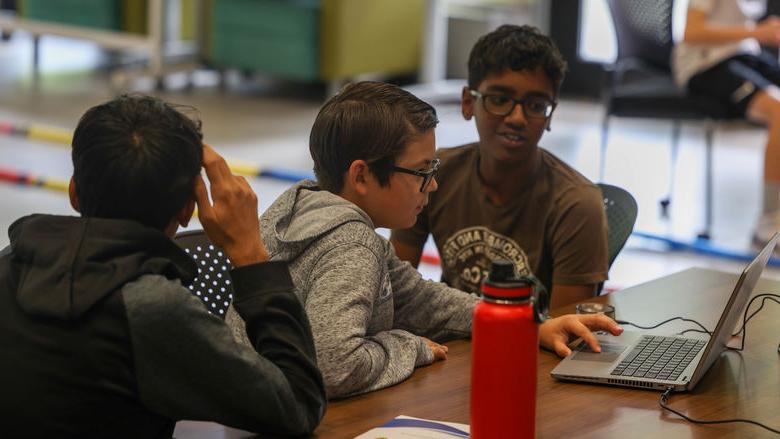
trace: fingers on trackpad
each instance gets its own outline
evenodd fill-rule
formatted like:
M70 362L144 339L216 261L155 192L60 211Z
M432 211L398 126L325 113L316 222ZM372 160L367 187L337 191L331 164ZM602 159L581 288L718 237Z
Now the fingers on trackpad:
M604 362L613 362L617 360L622 353L627 347L626 345L617 343L612 343L601 341L600 344L602 351L600 354L592 351L587 343L583 342L578 346L571 360Z

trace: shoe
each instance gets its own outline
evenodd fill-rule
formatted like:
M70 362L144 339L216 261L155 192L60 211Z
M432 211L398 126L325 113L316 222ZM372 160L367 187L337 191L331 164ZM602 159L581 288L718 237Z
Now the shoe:
M780 211L773 212L762 214L759 218L752 237L752 245L756 251L760 251L770 240L776 232L780 231ZM778 246L773 250L774 256L780 256L780 246Z

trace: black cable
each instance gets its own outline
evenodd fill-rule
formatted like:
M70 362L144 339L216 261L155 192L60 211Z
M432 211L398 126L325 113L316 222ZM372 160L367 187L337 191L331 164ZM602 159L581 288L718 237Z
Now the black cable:
M731 335L734 337L739 336L742 332L740 347L737 348L727 347L728 349L736 351L742 351L744 348L746 337L746 330L747 324L758 312L762 310L767 300L780 304L780 295L774 294L759 294L750 299L745 309L743 316L743 321L740 329ZM754 301L760 298L762 299L759 307L748 316L748 313Z
M666 320L652 326L643 326L630 322L622 320L616 320L617 324L628 325L633 326L640 329L654 329L658 327L676 320L681 320L681 321L694 323L700 327L702 331L696 330L688 330L684 332L693 331L703 332L709 335L713 334L706 327L697 321L682 317L678 316Z
M747 423L755 425L765 429L773 433L780 435L780 430L775 429L753 420L737 418L733 419L715 420L701 420L692 418L685 415L678 411L671 408L667 405L670 396L672 392L672 388L669 388L661 394L659 402L660 405L663 409L675 414L680 417L690 422L698 424L713 424L736 423Z
M746 423L755 425L773 433L780 435L780 430L772 428L759 422L753 420L740 418L717 420L701 420L692 418L668 406L668 402L672 392L673 388L670 387L661 394L659 401L661 408L670 412L690 422L698 424ZM774 294L760 294L753 297L745 308L742 324L739 330L731 335L736 337L742 334L741 344L739 348L728 348L734 350L739 351L743 350L746 338L746 333L747 323L762 310L767 300L780 304L780 295ZM626 324L637 327L641 329L652 329L674 320L678 320L693 322L700 326L704 331L696 329L689 329L681 332L680 334L684 334L688 332L705 332L711 334L704 326L694 320L676 317L669 319L654 326L646 328L629 322L618 321L619 324ZM760 298L762 302L757 309L748 315L750 309L753 303Z
M728 350L740 351L744 350L747 323L763 309L767 300L780 304L780 294L763 293L752 297L745 308L741 327L738 331L732 334L732 337L736 337L742 334L741 343L739 347L727 347ZM676 320L694 323L702 329L686 329L676 335L683 335L689 332L712 334L704 325L694 320L678 316L666 320L651 326L644 326L624 320L616 320L617 324L633 326L640 329L653 329ZM757 309L748 315L752 305L757 299L761 299L761 304ZM780 353L780 344L777 351Z
M738 336L744 330L746 323L762 309L764 305L766 300L771 300L775 302L780 304L780 302L776 299L780 299L780 295L776 294L764 293L766 294L759 294L755 296L749 301L744 313L742 326L739 331L735 332L732 336ZM754 301L760 298L763 298L762 302L758 309L752 313L748 317L747 314Z
M705 331L700 329L688 329L678 333L678 335L683 335L689 332L701 333L711 335L709 331Z

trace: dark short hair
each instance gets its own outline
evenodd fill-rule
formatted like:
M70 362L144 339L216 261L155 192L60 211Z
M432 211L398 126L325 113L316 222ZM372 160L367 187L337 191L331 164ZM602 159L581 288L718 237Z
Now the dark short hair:
M123 95L115 99L89 109L81 118L74 134L72 146L73 175L80 212L83 216L105 218L134 220L162 231L181 209L193 198L195 178L200 172L202 161L202 138L200 123L189 118L172 106L156 98L139 95Z
M309 144L316 177L321 188L338 194L343 188L345 174L353 161L362 159L368 163L370 169L382 186L387 185L397 158L403 153L408 143L414 138L436 127L438 121L435 109L412 94L392 84L366 81L348 85L338 94L327 101L318 114L311 131Z
M469 88L476 90L485 78L492 74L500 74L507 70L519 71L534 70L541 67L548 77L553 83L556 95L564 78L567 66L560 52L552 40L537 29L531 26L502 25L495 30L481 37L471 50L468 63L468 84Z

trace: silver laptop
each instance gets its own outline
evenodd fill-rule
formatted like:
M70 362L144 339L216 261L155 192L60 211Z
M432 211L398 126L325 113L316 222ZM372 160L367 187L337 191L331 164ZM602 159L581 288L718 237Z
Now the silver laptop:
M665 390L671 387L676 391L691 391L724 350L751 294L776 245L780 233L776 233L757 256L749 263L740 276L713 332L708 341L699 339L669 336L660 336L632 331L625 331L620 336L598 335L602 353L591 352L583 341L571 354L565 358L552 370L551 375L557 379L653 389Z

